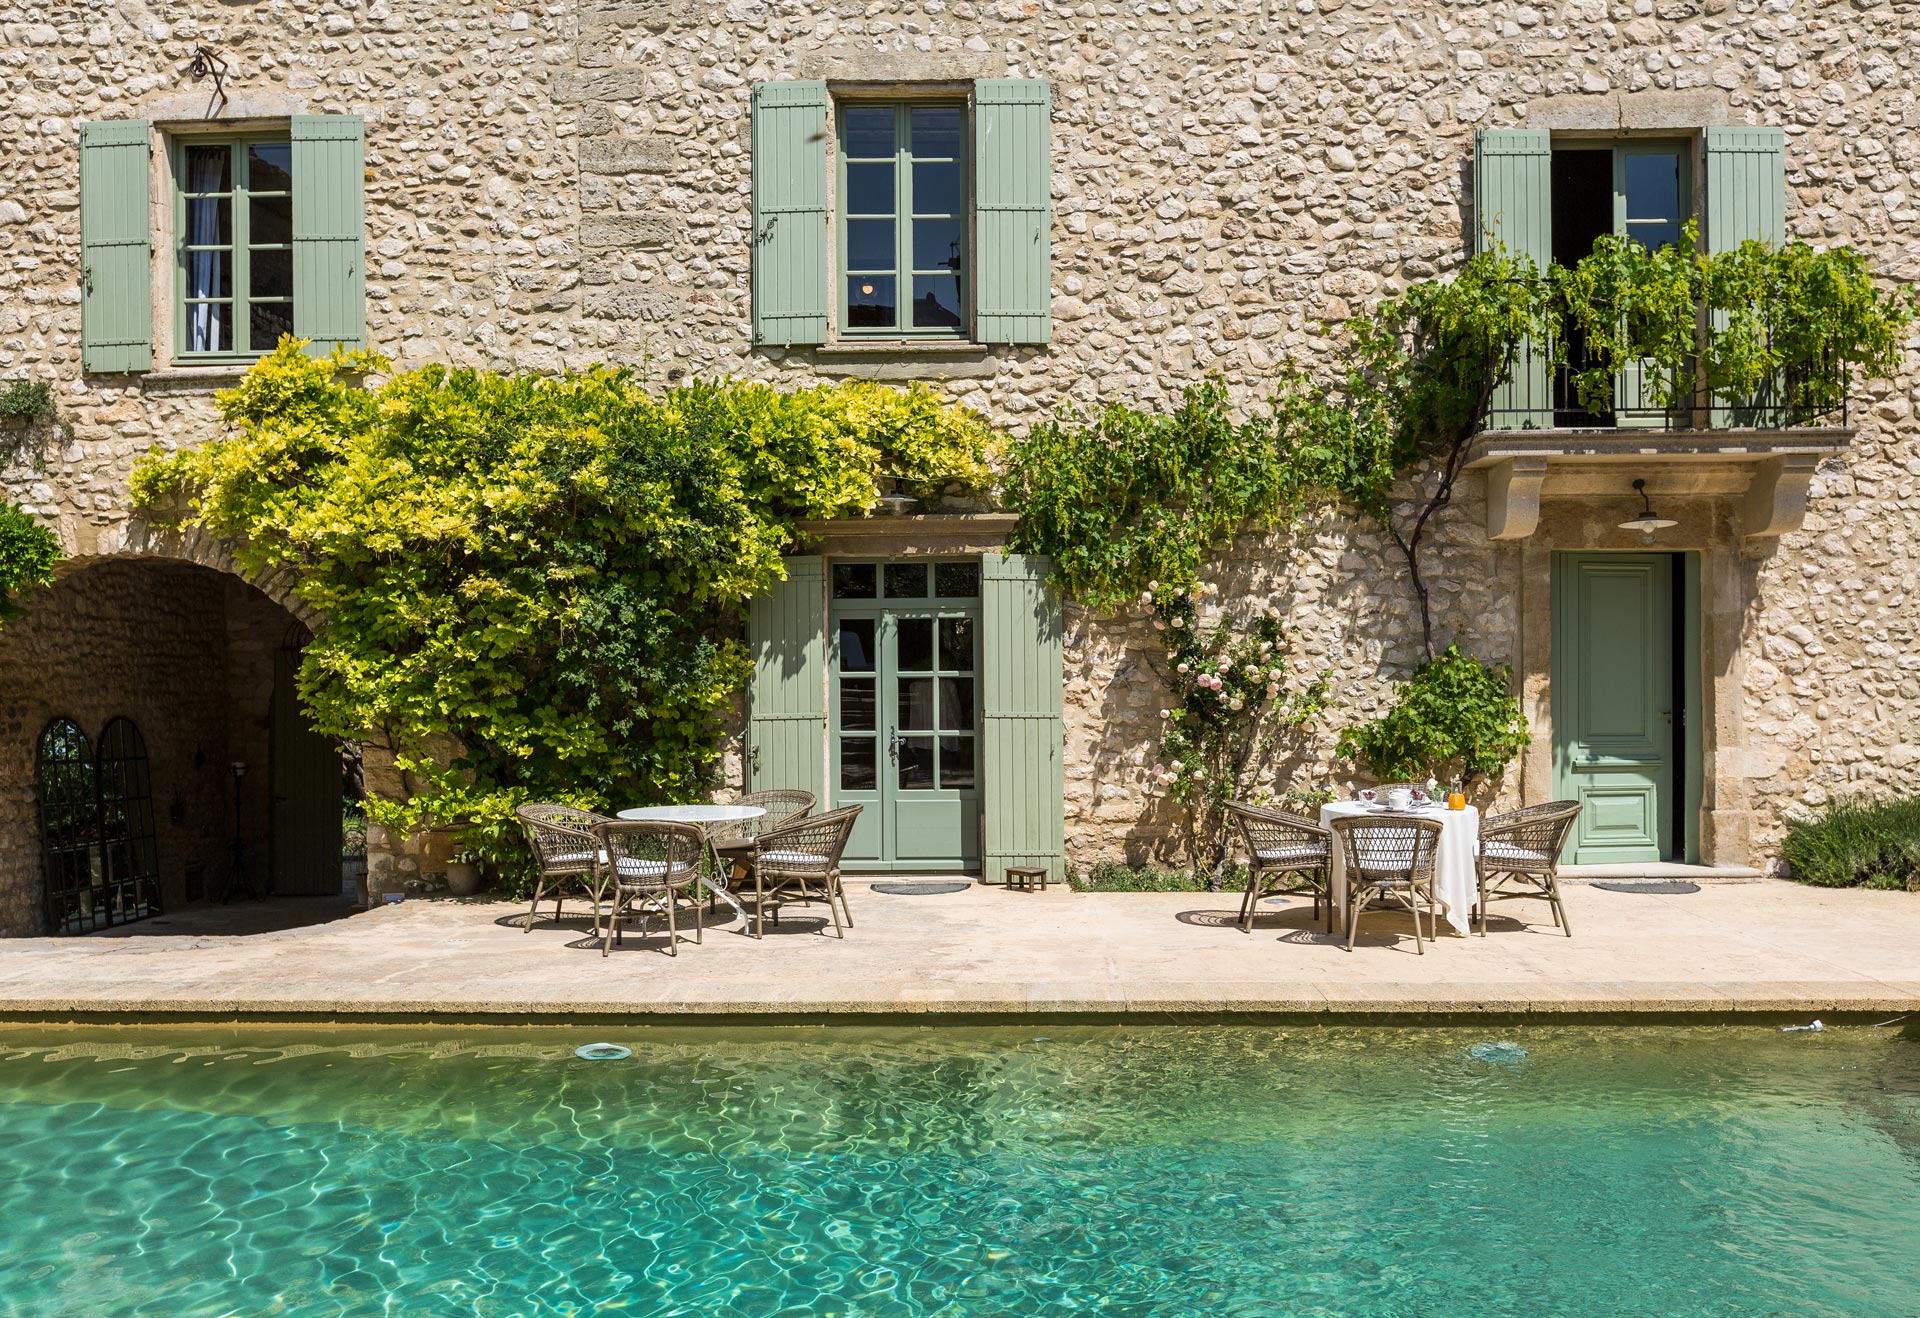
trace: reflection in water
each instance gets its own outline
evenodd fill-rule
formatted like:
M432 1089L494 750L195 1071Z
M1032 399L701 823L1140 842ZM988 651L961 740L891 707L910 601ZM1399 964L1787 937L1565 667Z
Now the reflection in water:
M1920 1044L1861 1029L1785 1037L1763 1028L1451 1030L1042 1026L1019 1029L621 1030L632 1060L589 1064L571 1056L588 1031L129 1031L13 1028L0 1038L0 1207L9 1225L5 1313L537 1314L1210 1315L1337 1314L1884 1315L1920 1294L1920 1169L1895 1151L1920 1128L1920 1088L1896 1085ZM1468 1051L1493 1036L1522 1044L1526 1062L1492 1067Z

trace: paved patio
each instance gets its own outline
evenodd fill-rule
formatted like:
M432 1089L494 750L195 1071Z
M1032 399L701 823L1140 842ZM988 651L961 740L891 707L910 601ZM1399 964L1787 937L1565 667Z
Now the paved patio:
M518 928L520 907L482 900L415 901L313 926L245 935L167 934L0 941L0 1017L177 1013L195 1017L445 1015L485 1021L574 1016L758 1015L804 1019L846 1014L1197 1013L1374 1014L1486 1013L1899 1014L1920 1009L1920 895L1821 890L1764 879L1671 896L1629 894L1578 884L1566 893L1574 939L1551 928L1544 905L1509 903L1486 940L1447 934L1417 957L1406 916L1370 920L1354 953L1330 943L1296 898L1260 916L1250 937L1236 928L1234 895L1025 893L978 887L948 896L886 896L853 884L849 896L857 926L843 942L822 934L823 917L795 908L758 943L732 917L668 958L663 935L633 937L603 961L582 919Z

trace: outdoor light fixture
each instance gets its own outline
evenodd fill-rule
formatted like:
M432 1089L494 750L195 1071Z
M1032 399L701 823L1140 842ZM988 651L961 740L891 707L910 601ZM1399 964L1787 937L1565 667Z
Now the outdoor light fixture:
M861 291L863 295L871 295L874 291L874 287L871 282L861 284Z
M1619 524L1620 529L1640 532L1645 542L1651 544L1656 531L1673 527L1679 524L1674 520L1661 517L1651 508L1650 499L1646 491L1646 480L1637 478L1633 483L1633 488L1643 500L1643 510L1631 519Z

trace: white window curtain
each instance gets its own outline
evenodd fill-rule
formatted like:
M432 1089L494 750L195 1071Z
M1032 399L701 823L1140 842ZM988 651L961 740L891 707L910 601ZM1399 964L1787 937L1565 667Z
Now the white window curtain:
M219 351L230 347L229 305L192 301L192 299L224 296L219 280L223 265L231 261L231 248L226 251L189 251L186 274L186 350L192 352ZM231 238L220 233L220 207L231 204L227 198L193 198L187 202L187 242L189 246L220 243ZM226 187L227 160L222 152L198 151L189 152L187 192L219 191Z

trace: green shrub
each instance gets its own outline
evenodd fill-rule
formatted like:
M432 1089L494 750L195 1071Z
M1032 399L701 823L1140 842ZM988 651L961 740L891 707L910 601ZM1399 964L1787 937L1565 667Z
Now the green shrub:
M32 418L52 410L52 393L50 384L44 380L16 379L0 389L0 417Z
M1436 659L1418 666L1412 677L1398 688L1393 705L1376 720L1344 729L1338 740L1339 753L1359 762L1381 781L1437 779L1449 783L1499 776L1531 739L1518 700L1509 694L1510 668L1486 665L1463 652L1454 642Z
M1920 892L1920 797L1875 800L1852 799L1835 802L1817 817L1792 824L1782 848L1792 878L1810 884L1833 887L1855 886Z
M1209 890L1207 875L1190 870L1174 870L1153 866L1132 866L1117 862L1099 862L1084 874L1073 873L1068 877L1075 890L1097 892L1204 892ZM1246 870L1242 864L1227 864L1222 873L1222 891L1236 891L1245 888Z
M58 539L51 530L25 511L10 504L0 502L0 623L20 616L19 595L31 587L51 585L54 567L62 557Z

